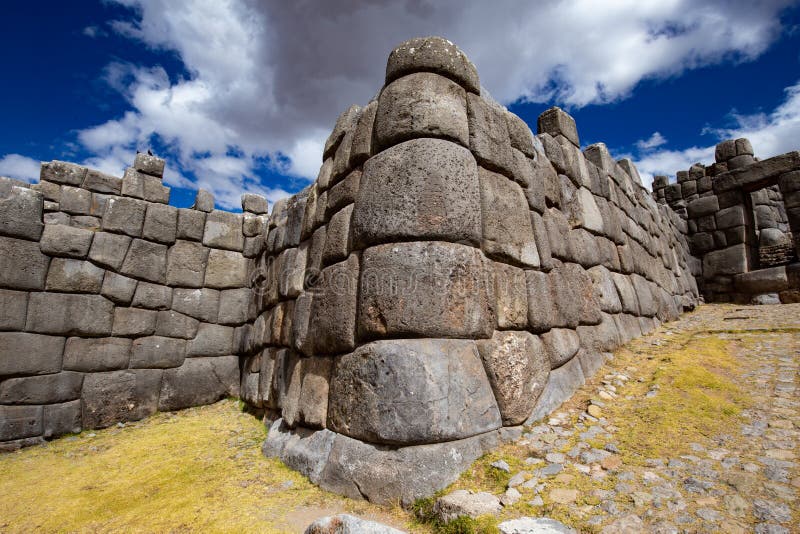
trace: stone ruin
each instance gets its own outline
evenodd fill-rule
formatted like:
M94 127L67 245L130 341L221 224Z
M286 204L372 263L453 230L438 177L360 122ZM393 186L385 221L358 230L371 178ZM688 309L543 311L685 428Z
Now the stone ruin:
M212 196L201 190L192 209L169 207L169 189L160 183L165 161L140 153L122 179L58 160L43 164L38 185L0 179L0 448L14 449L68 433L139 419L156 412L206 404L237 395L271 425L264 449L327 490L372 501L409 503L447 486L481 454L520 435L522 426L551 413L592 375L615 348L694 307L701 297L712 300L797 301L800 284L797 256L800 216L800 155L796 152L757 162L746 139L720 143L715 164L679 173L676 185L659 176L650 194L629 159L615 161L601 142L581 150L575 120L556 107L539 116L537 135L482 90L475 67L455 45L437 37L401 43L388 58L385 85L373 102L344 111L327 140L318 179L302 192L276 203L268 217L266 199L244 194L242 215L215 210Z

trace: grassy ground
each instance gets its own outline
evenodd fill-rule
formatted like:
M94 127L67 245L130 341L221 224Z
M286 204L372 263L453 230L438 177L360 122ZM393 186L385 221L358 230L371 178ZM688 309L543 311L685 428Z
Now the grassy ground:
M300 532L315 518L332 513L347 511L405 527L403 519L396 511L380 509L368 504L338 497L319 490L304 478L275 460L264 458L259 451L265 436L264 426L253 417L240 411L236 401L229 400L210 406L154 416L141 422L60 439L46 445L0 456L0 531L5 532L282 532Z

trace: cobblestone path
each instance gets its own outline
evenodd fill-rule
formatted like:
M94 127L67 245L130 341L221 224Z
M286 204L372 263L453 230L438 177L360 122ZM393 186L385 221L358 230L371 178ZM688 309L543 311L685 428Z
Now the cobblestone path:
M529 429L519 441L480 461L451 488L484 491L500 496L504 507L497 521L524 516L552 517L582 532L623 533L736 532L779 533L800 532L800 474L797 457L800 434L800 403L798 372L800 365L800 305L760 306L707 305L620 350L579 393L544 423Z

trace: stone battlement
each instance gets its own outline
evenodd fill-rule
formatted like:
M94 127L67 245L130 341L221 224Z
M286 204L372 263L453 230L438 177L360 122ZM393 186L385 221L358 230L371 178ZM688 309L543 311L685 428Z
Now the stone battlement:
M644 188L633 162L613 159L602 142L581 150L576 122L559 107L541 114L535 136L524 122L482 93L476 68L454 44L435 37L403 42L389 55L384 86L374 101L344 111L326 142L318 178L302 192L276 203L267 218L265 199L245 195L242 215L213 210L213 201L202 191L193 210L168 207L169 191L160 184L164 161L141 155L121 180L60 161L42 165L42 181L29 189L0 181L0 310L0 439L10 448L62 434L142 417L150 413L209 403L225 395L238 395L271 424L263 453L278 457L325 489L378 502L410 502L447 486L482 453L520 434L521 426L546 416L572 395L617 347L694 307L701 295L695 277L703 279L712 260L697 254L698 218L713 213L683 193L684 179L675 187L657 180L654 195ZM753 182L767 163L740 159L739 181ZM725 182L721 176L705 192L715 193Z

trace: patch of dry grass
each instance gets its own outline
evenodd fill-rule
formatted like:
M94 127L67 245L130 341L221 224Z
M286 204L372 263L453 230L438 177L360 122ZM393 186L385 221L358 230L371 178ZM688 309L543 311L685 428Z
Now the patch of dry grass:
M228 400L209 406L172 413L159 414L124 428L112 428L60 439L47 444L0 456L0 532L92 532L103 531L150 532L299 532L316 517L345 511L403 525L403 518L398 511L384 510L366 503L342 498L320 490L303 477L276 460L264 458L260 451L266 432L262 423L239 410L236 401Z

